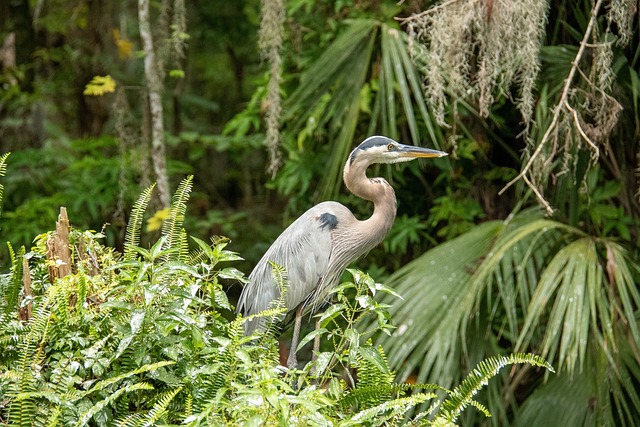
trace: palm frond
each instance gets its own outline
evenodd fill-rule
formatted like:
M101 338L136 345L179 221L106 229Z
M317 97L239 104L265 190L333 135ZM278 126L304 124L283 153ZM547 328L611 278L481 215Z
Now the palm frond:
M422 121L427 129L431 143L440 150L440 141L442 137L427 110L418 72L409 55L407 37L406 33L397 30L384 24L381 31L382 65L380 91L379 96L382 102L383 116L387 120L386 127L383 123L383 128L396 137L398 128L395 122L396 115L395 111L394 92L397 85L404 112L403 116L407 121L413 145L422 145L414 105L418 108ZM373 121L378 119L374 116Z
M598 299L607 297L602 293L602 271L598 263L594 241L588 238L583 238L575 241L560 249L544 270L529 306L529 311L519 338L516 348L528 348L533 337L530 331L541 322L545 321L547 332L542 344L542 355L551 359L559 358L558 366L559 372L564 365L572 373L578 365L582 368L584 362L590 328L597 328L596 318L598 314L595 309ZM553 304L548 319L541 316L547 313L547 308L553 300Z
M362 87L365 83L373 51L375 35L379 25L373 21L364 21L359 24L354 24L361 30L367 31L362 34L356 49L348 59L349 63L344 64L340 74L335 77L334 86L332 90L333 94L327 106L326 119L330 119L330 131L334 139L332 143L331 158L328 165L327 173L323 175L320 185L320 193L324 199L337 193L342 184L342 177L341 170L344 160L351 150L360 112L360 95ZM330 53L329 48L326 53Z
M640 348L640 335L638 329L638 323L633 320L638 318L635 313L640 309L640 291L637 285L637 281L634 277L632 269L634 269L637 277L638 271L638 266L632 259L630 253L617 243L609 241L605 242L606 252L606 269L610 284L614 285L617 292L617 302L615 306L619 312L620 316L625 320L635 342Z
M458 370L459 334L462 319L468 316L468 312L459 308L464 298L472 298L473 302L476 296L469 296L468 285L472 274L504 227L501 222L494 221L479 225L471 231L457 238L438 246L399 270L388 279L387 284L398 292L403 298L402 302L393 301L389 311L397 328L391 336L380 335L377 342L388 350L390 367L398 372L398 376L402 381L412 372L418 371L417 382L436 382L445 387L450 387L454 380L451 373ZM438 381L427 381L427 378L436 378ZM388 302L384 296L382 302Z
M551 425L580 426L597 425L594 421L594 416L584 409L591 405L590 400L594 399L597 394L594 386L596 378L591 375L576 376L572 380L565 375L560 374L550 378L548 382L538 387L525 402L516 415L513 425L519 427L538 425Z

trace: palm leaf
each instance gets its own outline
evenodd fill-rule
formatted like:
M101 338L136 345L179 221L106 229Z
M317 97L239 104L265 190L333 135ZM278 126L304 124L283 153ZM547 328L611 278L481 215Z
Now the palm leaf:
M470 232L437 247L400 269L389 278L387 284L404 297L402 303L394 301L389 310L390 314L398 328L390 337L381 335L378 342L388 351L390 367L397 371L400 379L405 379L411 372L418 371L418 382L426 382L427 377L438 378L436 382L447 388L455 381L451 372L457 372L458 360L460 326L463 318L469 313L458 309L462 299L468 294L468 285L473 271L505 226L496 220L479 225ZM383 297L383 302L390 302Z
M597 314L594 309L598 299L603 297L600 291L602 287L602 272L597 259L594 241L588 238L583 238L570 243L559 250L545 269L541 277L530 304L530 308L517 344L515 348L528 348L533 337L530 330L544 320L542 315L547 313L546 309L553 301L553 306L549 314L549 319L545 319L547 332L542 343L542 355L551 359L559 358L558 368L565 366L572 372L578 363L582 368L585 358L586 348L590 326L597 327L595 321ZM557 298L553 298L557 291Z
M378 342L388 351L390 364L402 380L415 371L419 382L435 382L447 387L460 377L460 365L480 360L505 347L509 351L540 351L542 356L570 374L587 369L596 347L606 365L609 391L632 385L638 369L620 368L620 347L628 341L633 348L639 348L637 310L640 305L640 294L636 285L639 268L631 256L620 244L601 238L596 239L575 228L541 217L535 210L518 214L504 223L490 222L477 226L471 231L426 253L391 276L387 283L403 296L403 302L394 301L389 310L398 328L391 337L381 335ZM629 419L636 413L640 399L637 393L621 393L612 400ZM488 408L505 406L501 401L512 393L492 390ZM625 367L638 362L637 353L630 352ZM501 324L493 324L497 318Z
M577 426L596 426L593 412L584 410L591 405L590 401L597 395L595 387L596 379L594 375L582 375L571 379L559 374L550 378L547 383L537 388L522 406L517 414L513 423L514 427L520 427L540 425Z
M301 77L299 86L286 102L286 120L292 123L291 131L298 134L298 145L302 145L309 132L297 132L310 120L315 124L313 129L321 129L328 125L331 148L331 158L319 184L321 198L334 198L341 185L341 168L353 145L357 127L359 123L362 89L369 79L377 79L377 92L367 130L369 135L381 130L383 134L395 139L399 138L401 127L406 124L397 122L400 115L405 120L414 145L423 145L415 107L420 111L420 116L426 127L432 144L438 147L442 137L427 110L420 83L420 78L407 52L407 38L405 34L385 24L373 20L357 19L350 22L347 28L323 53ZM379 56L374 55L378 29L381 31ZM403 111L398 111L397 94ZM379 75L376 66L379 62Z
M426 253L391 276L387 283L405 298L402 303L394 303L390 309L390 314L398 326L398 331L390 337L380 337L381 343L389 350L391 367L398 371L401 379L414 370L419 370L418 382L437 382L445 386L450 386L458 369L460 356L467 352L464 336L472 317L468 314L477 312L483 301L489 301L493 312L498 304L505 313L511 336L515 339L518 331L517 305L518 295L526 299L536 275L530 271L535 264L540 264L541 260L530 252L523 257L522 249L532 242L548 242L554 239L541 239L542 235L554 236L559 229L579 233L560 223L542 218L535 212L526 212L505 223L495 221L482 224L471 231ZM487 292L496 281L499 299L494 302ZM475 352L477 358L484 358L483 352ZM523 279L516 288L517 278ZM544 243L543 248L548 251L548 244Z

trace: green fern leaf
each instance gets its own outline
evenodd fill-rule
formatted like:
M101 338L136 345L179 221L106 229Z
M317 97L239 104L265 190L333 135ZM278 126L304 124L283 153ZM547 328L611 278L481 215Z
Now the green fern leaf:
M5 302L5 311L7 314L11 314L17 311L18 307L18 297L23 285L23 257L25 254L25 247L23 246L19 249L17 255L14 251L11 245L7 243L9 249L11 264L11 274L7 288L3 290L3 295Z
M148 413L146 414L137 413L128 415L125 419L119 421L117 425L123 427L137 427L157 425L157 422L167 414L167 408L174 398L182 389L182 387L178 387L161 394L157 399L155 403Z
M86 300L87 294L87 280L84 271L80 270L76 277L77 295L76 306L75 308L77 313L82 313L84 310L84 305Z
M185 229L183 227L178 234L177 248L178 250L177 255L178 259L182 262L187 262L190 257L188 241L188 235Z
M554 371L551 365L538 355L530 354L512 354L508 356L492 357L483 361L473 370L468 375L462 383L451 392L449 396L441 405L440 414L433 423L445 421L449 423L455 423L456 419L464 409L470 405L480 409L483 412L487 413L486 408L478 403L473 403L472 397L482 388L487 384L488 380L495 376L504 367L509 365L527 363L536 366L545 368L554 373Z
M135 257L135 252L131 249L139 245L142 225L145 211L151 199L152 193L155 187L155 183L144 190L133 206L130 216L129 222L126 231L124 247L124 257L125 261L132 261Z
M7 166L6 161L9 156L12 153L8 152L1 155L0 156L0 177L1 177L5 176L7 168Z
M180 235L187 208L186 202L188 201L193 181L193 176L191 175L182 180L175 194L174 194L168 217L164 221L162 229L162 236L166 238L163 249L175 248L180 242ZM177 260L177 253L170 253L165 256L165 260Z
M417 393L411 396L399 398L387 401L378 405L358 412L353 417L338 424L341 427L360 425L368 423L372 425L381 425L385 420L405 413L414 407L431 399L437 398L436 393Z
M109 395L104 399L97 402L89 409L82 414L74 427L81 427L87 424L92 417L109 405L116 401L122 394L129 393L139 390L152 390L154 387L147 383L142 382L140 383L135 383L119 389Z
M8 419L9 425L16 426L32 426L34 420L37 412L37 408L32 398L25 398L17 399L17 396L27 393L36 393L39 381L35 378L33 366L37 365L42 363L42 356L37 349L38 344L44 340L46 336L51 316L46 298L36 309L30 324L30 330L19 347L20 349L21 359L17 374L17 380L15 384L12 388L13 392L8 396L9 402Z
M6 153L1 155L0 156L0 177L4 176L6 173L6 167L7 169L6 161L10 153ZM0 186L0 217L2 213L2 203L3 197L4 187L1 183Z
M173 365L176 362L168 361L163 361L150 364L148 364L136 369L108 379L100 381L94 384L92 388L82 394L87 395L93 393L97 391L103 390L109 386L121 381L122 380L130 377L136 375L146 372L153 371L165 366Z
M178 387L168 391L160 395L156 402L153 406L146 418L149 425L153 425L164 416L166 415L168 406L172 402L175 397L182 389L182 387Z

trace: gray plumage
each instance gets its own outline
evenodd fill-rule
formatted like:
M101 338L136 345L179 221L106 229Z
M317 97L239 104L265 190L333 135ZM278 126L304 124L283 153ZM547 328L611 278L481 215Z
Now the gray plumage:
M354 194L374 203L374 211L371 217L365 220L358 220L344 205L332 201L322 202L307 211L294 222L276 239L250 274L248 283L242 291L237 310L245 316L261 312L271 307L271 303L279 298L280 292L273 279L270 261L282 266L288 271L289 287L285 295L284 301L289 313L299 308L294 329L294 340L291 351L295 352L301 312L307 310L314 310L325 301L331 288L336 285L347 266L379 244L383 240L393 223L396 213L396 201L393 189L384 178L368 178L365 173L368 166L375 163L396 163L422 157L442 157L447 153L424 148L402 145L386 137L374 136L363 141L350 155L345 165L343 177L347 188ZM257 319L245 322L245 333L251 334L265 321Z

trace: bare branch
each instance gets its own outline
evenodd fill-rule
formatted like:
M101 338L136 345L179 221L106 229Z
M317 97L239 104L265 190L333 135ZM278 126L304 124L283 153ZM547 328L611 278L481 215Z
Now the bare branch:
M591 146L594 151L594 157L596 160L599 156L599 149L591 139L587 135L584 131L580 122L580 119L576 110L569 105L569 103L565 100L564 104L566 108L570 111L573 117L575 125L583 139Z
M574 59L568 76L565 81L562 93L554 111L552 121L536 149L529 159L520 173L500 190L499 194L502 194L509 188L519 180L523 179L534 192L540 202L548 211L552 211L548 203L532 182L526 176L545 144L549 141L552 131L556 128L563 109L569 106L568 101L574 78L579 68L579 64L586 49L590 45L588 41L590 37L597 20L598 14L604 0L598 0L591 11L590 19L577 53ZM585 138L590 145L594 145L590 138ZM583 134L581 127L579 127L579 131ZM586 137L586 134L582 136Z
M410 16L405 18L396 17L395 19L401 23L405 23L417 20L425 16L433 13L440 9L446 8L452 4L457 2L461 0L449 0L442 3L422 12Z

